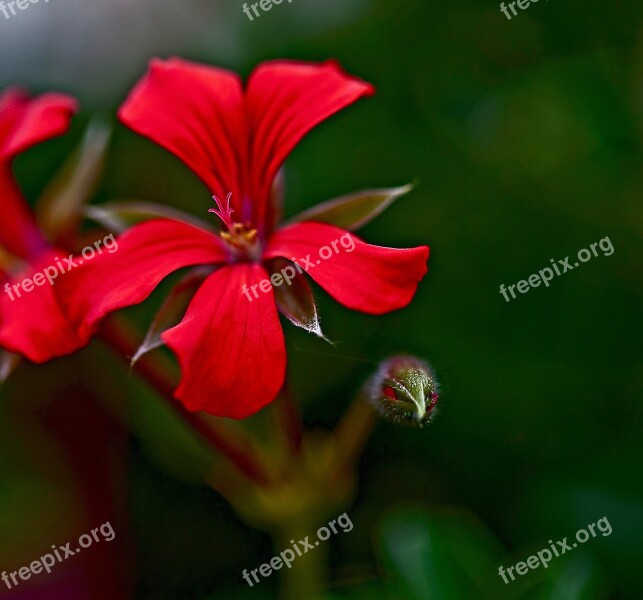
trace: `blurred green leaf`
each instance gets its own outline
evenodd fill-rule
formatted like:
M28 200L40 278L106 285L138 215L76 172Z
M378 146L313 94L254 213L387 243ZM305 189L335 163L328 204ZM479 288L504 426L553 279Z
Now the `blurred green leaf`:
M180 210L150 202L135 200L119 200L86 207L85 212L86 216L108 229L120 233L138 223L157 218L165 218L180 221L191 224L202 229L213 230L209 223Z
M499 586L496 581L498 560L501 550L500 544L473 515L465 512L437 510L429 512L418 508L399 509L386 516L379 529L379 547L384 567L392 576L401 589L409 595L409 600L446 599L450 600L491 597L495 597Z
M44 190L36 207L36 212L40 226L50 239L56 240L69 234L73 234L82 217L82 207L90 200L98 185L104 168L111 132L111 126L95 120L88 127L80 145Z
M598 566L589 553L579 553L555 564L553 569L548 569L546 580L524 596L529 599L538 600L597 600L608 597L604 586L604 579Z
M395 188L363 191L321 203L297 215L288 221L287 224L305 221L315 221L327 223L349 230L356 230L364 226L378 216L396 200L400 197L408 193L414 188L412 184Z

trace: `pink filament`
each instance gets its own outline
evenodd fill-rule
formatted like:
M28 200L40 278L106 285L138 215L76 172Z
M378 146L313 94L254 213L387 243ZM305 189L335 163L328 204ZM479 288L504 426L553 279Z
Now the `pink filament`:
M225 207L216 195L212 196L219 210L218 211L214 208L209 209L208 212L213 213L219 217L223 222L231 233L233 232L233 224L231 219L231 215L234 211L230 206L230 200L233 193L229 193L226 198L226 203Z

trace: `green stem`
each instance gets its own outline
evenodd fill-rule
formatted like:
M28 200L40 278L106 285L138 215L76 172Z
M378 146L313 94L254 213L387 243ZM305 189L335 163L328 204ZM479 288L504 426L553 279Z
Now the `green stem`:
M359 393L340 421L334 432L339 459L338 472L354 470L369 439L376 422L376 414L372 406L368 404L361 393Z
M290 523L273 537L275 544L275 555L287 550L292 550L296 557L289 570L284 564L282 571L281 600L314 600L321 599L323 590L329 578L328 565L328 541L319 541L319 545L305 552L306 548L305 544L298 543L305 540L310 544L314 545L317 540L316 527L312 522L296 521ZM295 546L300 549L302 555L298 556Z

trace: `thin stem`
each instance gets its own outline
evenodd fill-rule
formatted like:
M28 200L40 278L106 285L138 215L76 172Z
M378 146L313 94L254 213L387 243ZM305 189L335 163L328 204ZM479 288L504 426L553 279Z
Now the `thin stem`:
M300 450L303 438L303 433L300 413L292 397L289 383L287 379L276 402L276 410L280 428L286 443L293 455L297 455Z
M173 397L177 382L168 374L169 369L148 355L141 358L134 366L134 370L153 387L157 390L179 416L206 441L228 459L240 471L251 480L264 485L269 482L266 476L268 469L262 465L260 459L249 450L251 444L244 434L218 423L206 422L196 413L191 412L184 408L182 404ZM112 316L104 320L99 332L101 339L109 346L128 364L130 357L134 355L140 344L139 337L131 325L121 317Z
M339 470L353 469L369 439L376 421L376 414L373 408L364 400L363 395L359 393L336 428L334 433L338 455L341 462Z

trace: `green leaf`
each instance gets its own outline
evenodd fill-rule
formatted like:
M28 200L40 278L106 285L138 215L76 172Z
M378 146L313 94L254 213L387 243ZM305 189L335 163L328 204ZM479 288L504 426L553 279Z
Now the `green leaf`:
M596 561L589 553L579 553L572 556L563 558L556 563L551 563L546 572L539 574L545 578L532 590L528 590L523 596L528 600L598 600L607 597L604 575Z
M385 518L380 528L379 536L382 561L386 570L391 574L399 588L405 592L409 600L424 600L428 598L447 598L451 600L498 597L497 592L502 582L497 581L498 558L501 553L500 545L479 521L472 515L463 511L433 509L429 512L418 508L397 510Z
M88 127L80 145L44 190L35 209L40 227L50 238L55 240L74 233L82 217L82 207L90 200L98 185L105 165L108 145L111 135L111 126L94 120Z
M207 222L182 211L165 206L149 202L136 200L118 200L98 205L88 206L85 210L85 215L110 231L121 233L133 225L152 219L163 218L182 221L203 229L215 231L213 227Z
M164 301L153 320L142 343L132 358L130 363L132 367L143 355L165 344L160 337L163 332L179 323L185 312L191 299L204 280L211 271L209 267L198 267L186 275L173 289Z
M379 215L397 199L411 191L414 186L411 184L394 188L374 190L368 190L345 196L319 204L297 215L288 221L287 224L306 221L315 221L327 223L349 230L356 230L362 227Z

